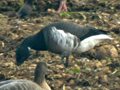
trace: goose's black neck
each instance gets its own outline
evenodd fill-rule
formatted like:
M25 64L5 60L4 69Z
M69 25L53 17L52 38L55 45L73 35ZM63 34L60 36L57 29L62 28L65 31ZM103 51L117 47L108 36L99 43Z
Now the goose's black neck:
M47 49L44 36L43 32L40 32L34 35L35 36L30 36L23 41L21 45L27 47L27 48L30 47L31 49L38 50L38 51L41 50L42 51L47 50Z

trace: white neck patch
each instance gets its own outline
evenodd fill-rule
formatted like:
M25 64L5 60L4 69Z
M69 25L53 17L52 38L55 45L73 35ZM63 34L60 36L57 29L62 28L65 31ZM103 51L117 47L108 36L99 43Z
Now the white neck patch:
M30 52L31 48L29 47L27 47Z

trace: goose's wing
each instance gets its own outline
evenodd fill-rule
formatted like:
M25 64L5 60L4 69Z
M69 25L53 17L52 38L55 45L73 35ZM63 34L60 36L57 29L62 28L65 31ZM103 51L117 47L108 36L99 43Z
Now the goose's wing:
M66 22L60 21L62 22L56 22L48 25L41 29L44 30L49 30L49 28L53 26L57 28L57 29L61 29L65 31L66 32L68 32L76 36L82 41L84 39L94 35L102 34L106 34L106 31L100 30L95 29L90 27L86 27L72 22Z
M43 90L40 86L33 82L29 80L17 79L19 80L8 80L0 82L0 90Z

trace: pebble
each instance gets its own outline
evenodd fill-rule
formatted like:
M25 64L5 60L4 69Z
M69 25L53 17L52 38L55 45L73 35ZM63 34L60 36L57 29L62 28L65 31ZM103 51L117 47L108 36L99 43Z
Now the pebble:
M86 63L86 66L93 67L95 66L95 62L90 62Z
M106 72L110 70L109 67L105 66L107 67L101 67L94 70L95 71L103 72L104 73L108 73Z
M76 83L75 82L74 80L70 80L68 85L72 85Z
M103 60L101 61L102 65L105 65L107 62L107 60Z
M74 90L69 86L65 86L65 90Z
M60 88L63 84L63 81L58 80L60 81L56 80L54 83L54 85L51 85L56 88Z
M14 67L14 63L12 62L8 62L4 64L6 67Z
M94 65L98 68L102 66L103 66L101 62L100 61L98 62Z
M95 79L99 79L99 76L95 76Z
M53 77L59 79L63 78L62 77L62 75L58 74L54 74Z
M78 86L77 87L76 85L75 90L84 90Z
M53 9L48 9L46 10L50 13L54 13L57 12Z
M5 43L2 41L0 41L0 47L5 47Z
M64 65L56 65L56 68L63 69L64 67Z
M17 75L20 76L24 76L24 72L18 72Z
M99 79L101 83L104 82L108 82L108 78L107 80L108 76L106 75L101 75L99 78Z
M118 53L120 53L120 48L118 48Z
M120 42L116 40L114 40L114 44L119 44Z
M35 69L37 65L35 64L33 64L29 66L30 71L31 70L34 70Z
M96 56L96 59L102 60L100 59L105 59L106 57L113 58L118 57L118 52L116 48L114 46L110 45L103 45L105 46L101 46L98 50L97 48L96 54L95 58Z
M80 67L76 64L73 66L77 69L80 69Z
M63 73L62 75L64 79L65 77L65 80L68 80L72 78L72 75Z

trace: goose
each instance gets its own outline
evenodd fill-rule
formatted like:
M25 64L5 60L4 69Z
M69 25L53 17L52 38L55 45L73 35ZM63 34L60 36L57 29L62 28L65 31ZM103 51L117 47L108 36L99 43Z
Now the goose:
M34 82L30 81L31 80L18 79L14 80L16 79L8 80L0 82L0 90L51 90L51 89L46 82L45 78L45 74L47 71L47 66L45 62L39 62L37 65L36 70L35 68L35 73Z
M39 51L45 51L47 50L54 53L59 54L60 54L62 58L61 63L62 64L64 60L63 60L66 56L66 63L65 65L67 68L68 64L68 60L69 56L71 53L75 53L79 54L90 50L91 49L97 44L103 41L104 40L110 40L114 39L106 35L109 32L101 30L94 29L96 28L87 27L71 22L66 22L62 21L60 22L55 22L46 26L41 29L41 31L36 34L32 36L30 36L24 40L23 41L19 47L17 48L16 53L16 65L20 65L27 59L30 54L30 49L33 49Z
M33 5L35 1L33 0L26 0L22 7L18 10L18 17L20 18L24 18L30 14L33 9ZM60 0L60 3L59 8L57 12L60 13L61 11L62 10L63 10L67 12L66 0Z
M34 0L26 0L22 7L18 10L18 17L20 18L24 18L30 14L33 9L33 6Z

